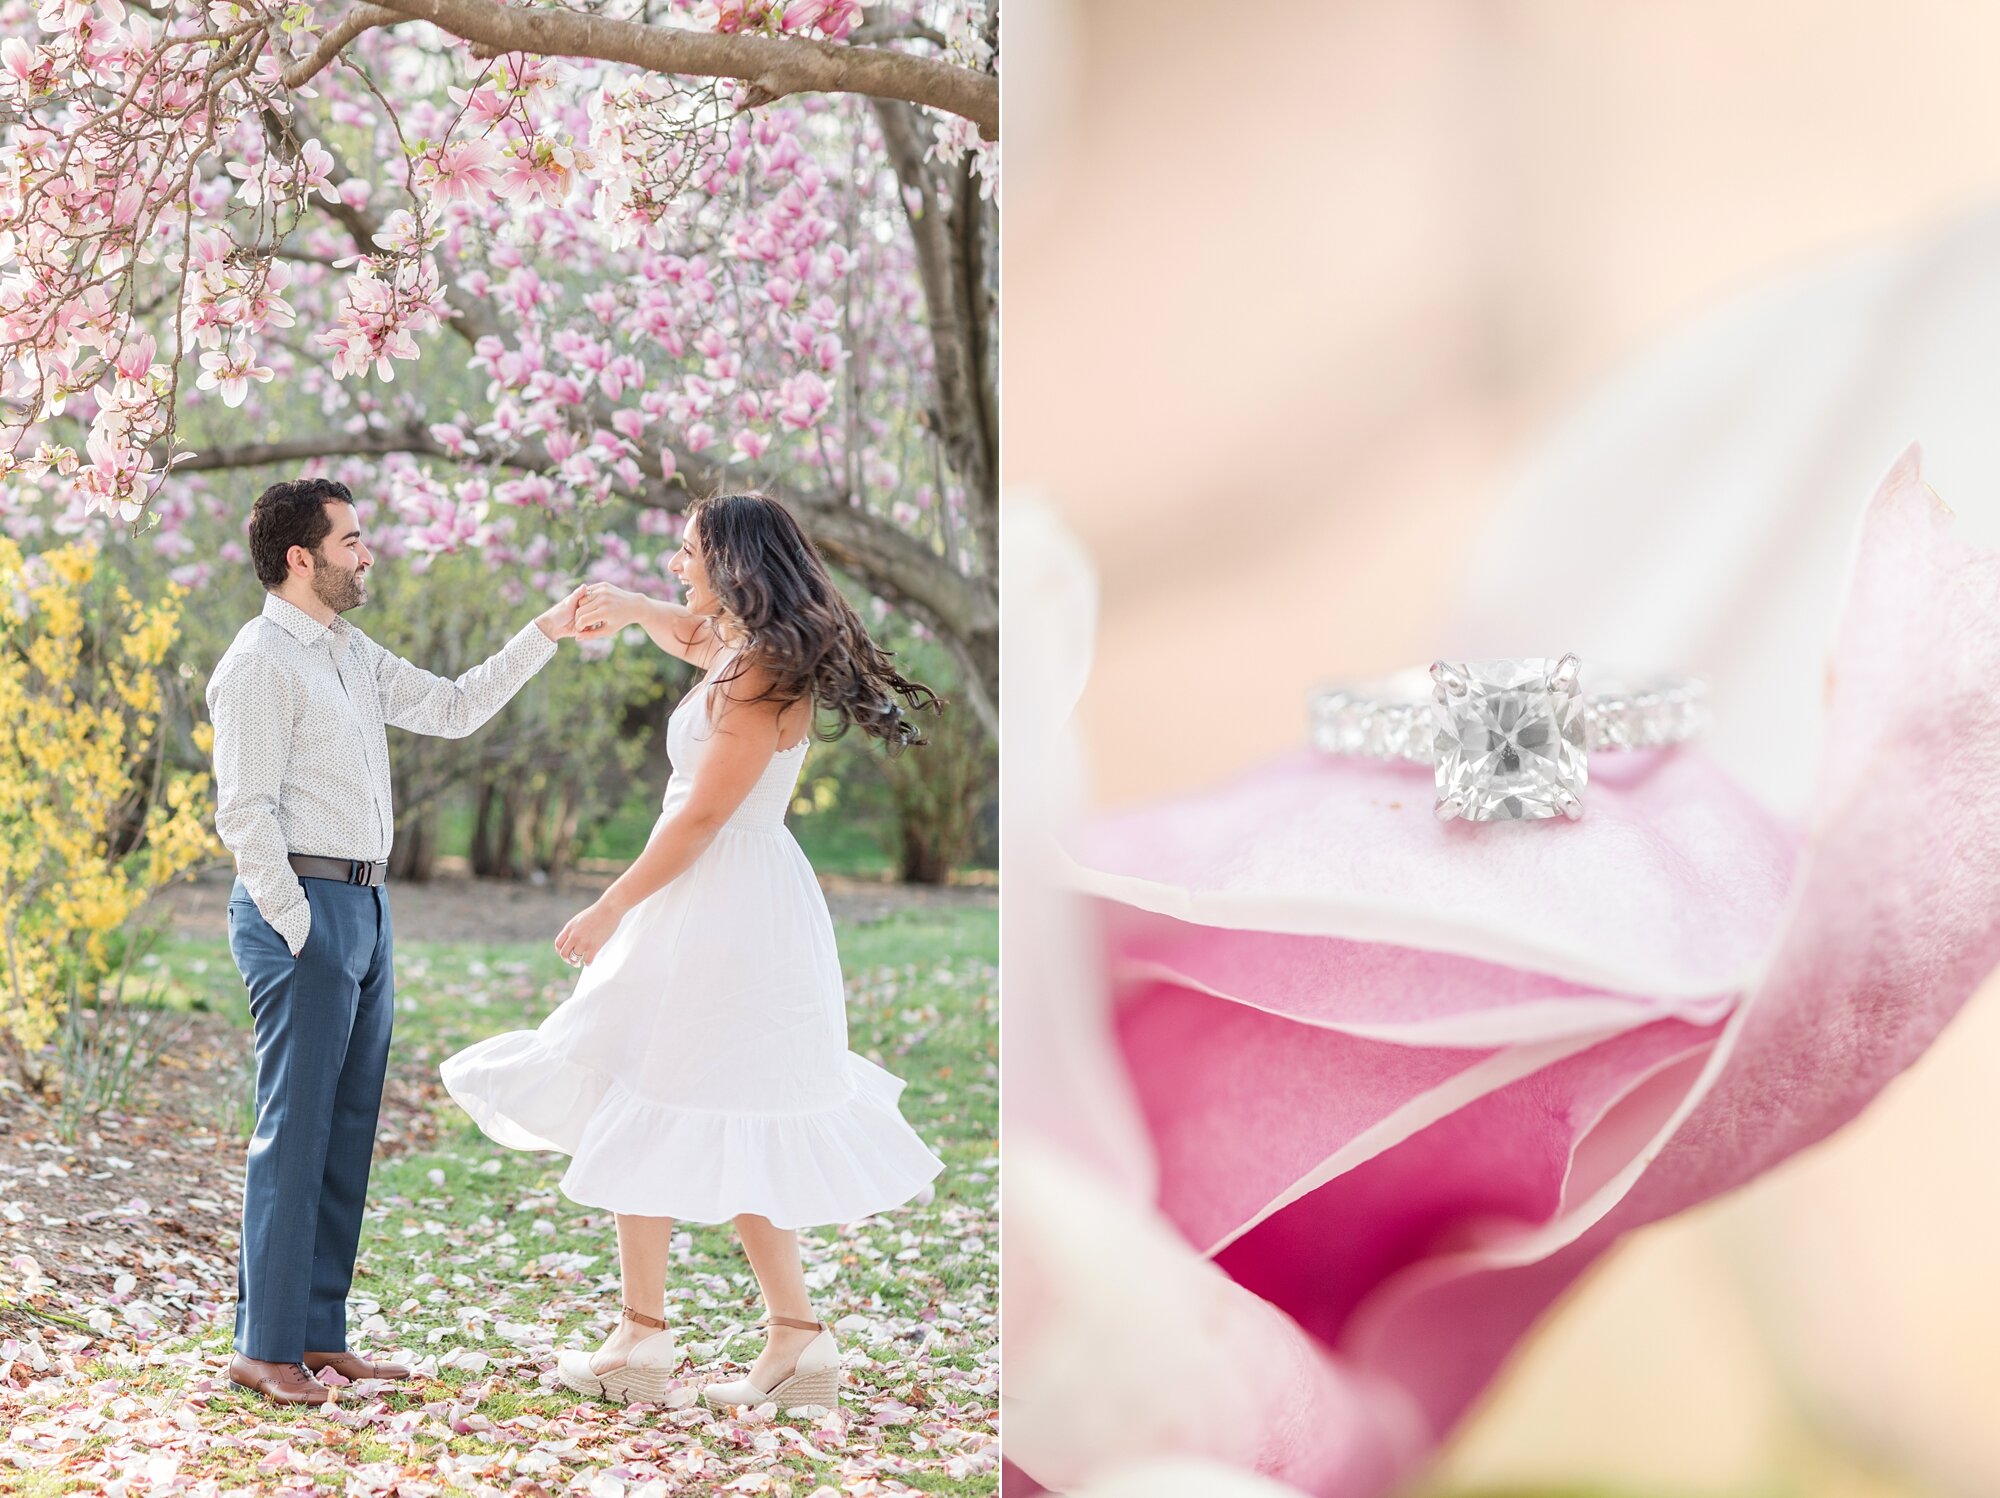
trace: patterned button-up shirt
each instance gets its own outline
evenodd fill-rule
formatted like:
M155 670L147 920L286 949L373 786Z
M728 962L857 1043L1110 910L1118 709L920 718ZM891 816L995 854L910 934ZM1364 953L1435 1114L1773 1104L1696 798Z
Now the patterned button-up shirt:
M393 800L385 725L451 738L468 735L494 714L557 651L556 643L531 621L494 654L453 681L432 674L389 652L339 615L327 626L272 592L259 616L246 623L213 671L205 694L213 727L217 835L234 856L238 872L257 907L297 956L311 927L310 908L287 853L373 861L388 857L393 837Z

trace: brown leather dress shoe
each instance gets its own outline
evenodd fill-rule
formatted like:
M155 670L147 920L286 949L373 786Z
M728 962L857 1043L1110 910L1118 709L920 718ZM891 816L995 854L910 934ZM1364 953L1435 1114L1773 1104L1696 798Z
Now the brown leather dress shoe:
M411 1370L403 1365L387 1362L370 1362L349 1351L327 1353L307 1351L304 1355L304 1365L314 1373L330 1368L349 1380L358 1380L366 1378L385 1379L403 1379L411 1376Z
M276 1404L323 1404L332 1397L331 1389L317 1381L303 1364L255 1360L237 1352L229 1366L228 1377L232 1382L261 1394Z

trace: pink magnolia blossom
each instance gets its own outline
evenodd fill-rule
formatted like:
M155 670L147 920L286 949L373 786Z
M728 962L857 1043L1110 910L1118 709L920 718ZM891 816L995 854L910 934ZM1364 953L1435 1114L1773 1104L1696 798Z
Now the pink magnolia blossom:
M472 202L490 197L501 184L500 150L485 137L473 137L444 144L418 158L416 173L417 182L432 194L439 203Z
M0 79L13 91L24 94L37 94L47 90L54 82L57 64L52 55L19 37L9 37L0 42Z
M200 356L202 371L197 381L198 389L217 389L225 403L232 407L241 406L247 396L250 381L269 382L273 377L273 369L258 364L246 354L209 351Z
M782 384L777 393L779 423L792 431L802 431L816 425L829 405L831 394L825 383L817 374L807 371L794 376Z
M570 149L539 140L526 151L517 150L509 154L499 172L495 189L502 195L524 206L535 203L561 205L568 197L577 167L576 155Z
M316 193L327 202L342 201L342 192L330 181L330 173L334 165L334 158L317 139L306 141L301 149L292 184L295 191L302 196L311 193Z
M2000 957L2000 557L1957 539L1910 450L1869 503L1827 676L1827 727L1804 823L1780 821L1695 749L1596 760L1581 822L1487 827L1436 824L1424 770L1290 753L1207 792L1095 819L1060 845L1032 824L1009 844L1043 864L1045 894L1009 873L1010 901L1034 900L1035 947L1010 950L1008 1038L1007 1452L1021 1472L1057 1489L1082 1485L1147 1455L1222 1461L1331 1498L1375 1498L1413 1480L1539 1317L1620 1236L1743 1184L1849 1121L1926 1049ZM1029 790L1056 817L1073 816L1075 776L1045 747L1017 756L1041 784L1004 783L1003 804ZM1046 747L1085 669L1059 663L1058 706L1024 715ZM1057 896L1058 879L1089 898L1085 907Z
M152 335L142 330L137 336L121 347L114 362L115 369L122 378L136 382L145 380L151 372L157 356L157 346Z

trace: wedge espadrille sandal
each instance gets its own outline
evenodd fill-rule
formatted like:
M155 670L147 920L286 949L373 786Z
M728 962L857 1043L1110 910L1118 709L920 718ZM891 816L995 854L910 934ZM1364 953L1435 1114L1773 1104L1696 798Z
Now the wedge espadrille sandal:
M596 1354L577 1350L564 1350L557 1353L558 1380L575 1391L629 1403L637 1401L656 1402L664 1398L683 1356L675 1335L664 1320L623 1307L624 1319L661 1329L635 1343L623 1364L600 1372L591 1367Z
M840 1379L840 1358L838 1346L830 1328L821 1322L773 1315L767 1318L766 1325L782 1325L804 1330L818 1330L819 1334L801 1352L791 1372L766 1390L747 1378L707 1384L701 1390L702 1399L712 1407L751 1406L774 1401L785 1414L809 1406L838 1407Z

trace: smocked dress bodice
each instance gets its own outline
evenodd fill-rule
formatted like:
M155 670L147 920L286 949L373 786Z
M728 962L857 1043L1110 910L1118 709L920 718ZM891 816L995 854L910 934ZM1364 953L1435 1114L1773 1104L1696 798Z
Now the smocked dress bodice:
M714 739L710 703L717 675L735 658L733 653L712 667L704 679L688 692L669 715L665 743L672 768L662 799L663 816L679 810L691 793L697 772ZM775 752L752 788L724 825L727 829L769 831L783 828L810 740L809 733L787 748Z

